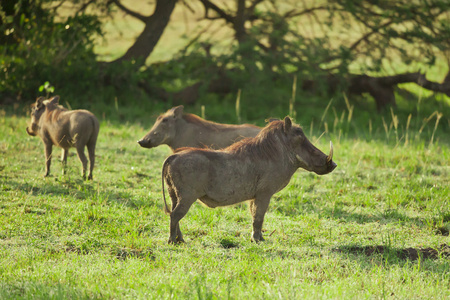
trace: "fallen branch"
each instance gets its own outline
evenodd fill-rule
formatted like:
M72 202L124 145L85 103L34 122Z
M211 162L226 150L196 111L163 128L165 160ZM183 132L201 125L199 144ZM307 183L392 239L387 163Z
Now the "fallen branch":
M426 79L426 75L416 71L416 73L407 73L390 76L375 77L366 75L356 75L352 74L346 79L340 78L335 75L329 75L325 79L309 80L303 80L300 88L303 90L315 91L320 90L318 80L327 83L329 93L335 93L343 82L348 81L347 92L354 95L361 95L365 93L369 93L374 98L378 111L383 110L386 106L391 105L396 106L395 93L398 84L409 83L414 83L426 89L434 92L443 93L450 97L450 71L442 83L434 82ZM177 92L168 92L161 88L151 88L142 83L140 85L148 94L156 95L164 101L171 99L176 104L194 104L199 96L200 88L207 84L205 91L218 94L226 94L234 91L232 79L223 71L216 71L216 78L206 83L201 81L187 87Z
M392 76L374 77L366 75L353 75L350 79L348 91L353 94L358 94L369 93L374 99L376 103L378 111L382 110L386 105L390 104L396 106L394 89L398 84L407 83L414 83L424 88L434 92L443 93L450 97L450 75L448 74L443 82L441 83L434 82L427 80L425 74L418 72L415 73L405 73Z

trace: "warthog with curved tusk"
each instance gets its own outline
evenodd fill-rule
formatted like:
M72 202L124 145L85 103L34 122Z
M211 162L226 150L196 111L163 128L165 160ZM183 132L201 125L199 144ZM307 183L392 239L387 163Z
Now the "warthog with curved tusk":
M300 168L322 175L332 172L337 166L332 159L333 152L331 143L330 155L326 155L318 149L308 140L299 126L293 125L290 118L286 117L283 121L272 121L255 137L242 140L222 150L216 150L185 148L167 158L162 166L162 181L165 210L170 216L170 234L169 243L184 242L179 226L179 222L185 215L193 203L198 199L208 207L226 206L249 200L249 206L253 221L253 227L252 240L257 242L263 240L261 229L266 211L269 205L272 195L285 187L296 170ZM165 180L172 202L173 212L168 207L164 193L164 182Z

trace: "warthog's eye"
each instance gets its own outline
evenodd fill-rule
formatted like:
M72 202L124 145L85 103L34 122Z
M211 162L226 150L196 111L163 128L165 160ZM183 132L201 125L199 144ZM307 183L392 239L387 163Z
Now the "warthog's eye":
M162 121L163 123L167 123L168 121L167 117L166 119L165 117Z

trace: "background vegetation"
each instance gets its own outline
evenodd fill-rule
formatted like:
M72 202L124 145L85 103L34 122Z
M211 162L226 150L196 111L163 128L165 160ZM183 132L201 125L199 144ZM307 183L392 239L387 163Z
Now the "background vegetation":
M185 104L208 104L216 102L233 106L239 89L243 99L250 106L259 105L263 114L249 111L248 119L257 120L282 111L282 107L291 97L294 80L296 98L316 106L317 99L324 108L332 96L345 108L342 92L347 94L352 105L360 102L369 109L388 110L404 99L414 101L426 90L436 92L425 104L432 109L448 105L445 99L450 95L449 56L450 25L449 18L450 4L444 0L420 1L343 1L339 0L303 1L237 0L233 2L216 0L180 1L155 1L154 5L141 1L95 1L11 0L2 3L0 46L2 69L0 76L1 103L30 103L37 95L38 88L47 81L69 102L85 106L93 102L113 106L116 98L124 103L142 106Z
M0 44L0 232L0 298L89 298L192 298L196 299L327 298L448 298L450 294L450 251L449 156L450 134L448 83L449 2L445 1L358 1L278 1L157 1L151 5L143 1L24 1L2 1ZM264 225L266 243L250 243L251 219L245 204L212 210L195 204L181 223L187 245L167 246L169 219L162 211L160 167L169 150L165 145L151 150L140 148L136 142L150 128L157 115L176 104L185 104L185 110L215 121L231 123L248 122L263 126L266 118L292 115L313 143L324 151L332 139L338 168L327 176L318 176L299 170L285 189L273 197ZM63 176L55 157L51 177L43 179L44 159L42 142L25 134L28 106L38 96L59 94L64 107L91 109L101 122L94 182L82 182L79 163L72 150L67 174ZM146 57L130 50L143 32L160 16L171 16L157 40ZM379 107L375 91L382 91L388 100L392 90L395 99ZM173 10L164 6L156 13L156 4L173 3ZM354 92L354 85L376 87Z

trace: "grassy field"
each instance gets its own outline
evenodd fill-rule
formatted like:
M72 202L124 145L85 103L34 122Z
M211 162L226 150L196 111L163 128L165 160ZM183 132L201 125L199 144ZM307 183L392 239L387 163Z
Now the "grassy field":
M376 129L354 120L361 112L353 112L355 117L338 113L334 118L331 107L321 123L305 127L305 132L320 149L327 152L329 140L333 140L338 168L331 174L320 176L300 170L293 177L289 185L273 197L264 225L266 242L257 244L250 242L251 220L246 204L216 209L211 209L195 204L180 224L187 243L179 246L168 245L169 219L163 212L160 173L162 162L170 153L168 147L162 146L151 150L140 148L136 142L151 126L154 116L142 122L118 121L96 111L102 123L97 148L97 162L93 182L82 182L80 174L80 164L73 150L68 160L69 172L63 176L58 161L60 149L55 149L51 177L43 179L44 165L43 147L39 139L26 135L27 118L21 114L1 111L0 121L0 298L49 299L127 298L138 299L353 299L442 299L450 297L450 201L449 197L450 167L449 137L442 119L435 132L436 115L425 122L421 119L395 122L396 114L382 116L387 126ZM351 128L356 128L353 134L347 134Z
M59 160L60 150L55 148L51 176L43 179L44 159L43 146L39 139L28 136L25 131L28 119L21 107L0 108L0 299L368 299L450 299L450 123L449 98L438 94L432 102L422 90L412 99L398 98L398 109L376 114L373 100L336 98L325 108L323 99L297 98L293 113L309 138L317 147L328 153L329 140L333 141L337 169L331 174L320 176L301 170L296 172L287 187L272 198L263 228L266 241L258 244L250 242L251 218L246 204L214 209L195 204L180 224L187 244L168 245L169 217L164 214L161 186L161 165L170 152L166 145L150 150L139 147L136 141L148 131L158 114L168 109L168 104L141 103L139 109L128 104L130 99L119 96L113 101L100 94L89 105L101 122L93 182L81 181L79 162L73 149L68 159L68 172L63 176ZM202 30L186 20L197 18L178 7L171 22L148 62L166 60L184 46L189 36ZM115 21L106 23L105 44L99 43L95 49L102 59L111 60L123 54L141 29L142 24L120 14ZM289 90L279 97L280 104L263 112L250 91L242 90L241 119L262 126L266 117L283 117L289 113ZM206 106L206 118L217 121L236 123L235 102L207 98L184 110L200 115L202 105ZM208 34L225 39L231 34L218 25L211 26ZM152 13L151 6L124 0L127 5L145 14ZM448 70L436 66L433 79L441 80Z

